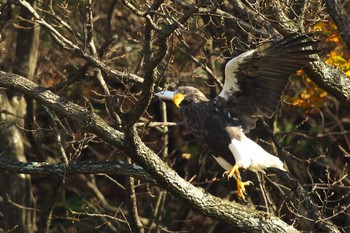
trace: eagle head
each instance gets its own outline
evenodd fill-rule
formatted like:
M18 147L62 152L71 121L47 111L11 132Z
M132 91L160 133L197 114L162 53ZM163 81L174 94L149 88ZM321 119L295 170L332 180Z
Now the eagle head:
M180 86L175 90L174 95L173 101L176 106L179 107L180 107L181 104L198 103L204 101L208 101L208 99L202 92L197 89L193 87L187 86Z

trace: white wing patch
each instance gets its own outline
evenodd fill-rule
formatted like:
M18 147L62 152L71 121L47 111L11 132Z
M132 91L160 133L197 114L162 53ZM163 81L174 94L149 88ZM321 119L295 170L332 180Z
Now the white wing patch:
M235 157L236 163L239 167L253 171L262 171L266 168L270 167L274 167L285 171L282 161L277 157L270 154L257 144L248 138L244 136L241 140L233 139L230 143L229 148Z
M247 57L256 51L257 50L249 50L245 52L234 58L227 63L225 67L225 81L223 89L220 93L219 96L227 100L230 94L230 93L235 92L240 90L238 85L237 84L238 81L236 75L236 71L238 68L240 63Z

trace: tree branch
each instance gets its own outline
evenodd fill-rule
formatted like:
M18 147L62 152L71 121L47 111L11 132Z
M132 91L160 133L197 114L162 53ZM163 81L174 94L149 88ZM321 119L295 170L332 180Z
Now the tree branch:
M329 65L322 61L316 61L318 62L313 62L308 65L304 69L307 74L311 79L314 82L320 87L334 96L345 108L350 109L350 80L339 68L329 66Z
M52 110L69 118L82 127L80 128L97 135L103 135L103 138L109 138L107 142L115 146L120 148L124 146L124 135L119 131L112 128L100 117L96 114L78 105L68 101L61 97L44 88L39 86L33 82L32 82L21 76L0 71L0 86L10 88L27 95L31 97Z
M101 173L113 175L121 175L133 177L139 180L152 184L156 184L156 182L149 174L145 172L143 168L135 164L129 164L122 161L110 162L86 161L70 163L67 167L64 162L61 162L53 164L49 164L45 162L22 162L10 159L0 155L0 169L8 171L14 173L29 174L54 175L63 176L66 172L66 175L85 174L101 174Z
M157 155L144 144L136 133L136 129L132 127L125 134L127 140L134 143L127 149L131 154L132 158L154 177L160 185L176 196L188 203L193 209L205 215L229 224L237 230L254 231L279 232L296 232L296 230L279 219L264 212L248 209L241 205L236 203L232 203L213 196L202 189L194 187L194 186L183 179L173 170L162 162Z

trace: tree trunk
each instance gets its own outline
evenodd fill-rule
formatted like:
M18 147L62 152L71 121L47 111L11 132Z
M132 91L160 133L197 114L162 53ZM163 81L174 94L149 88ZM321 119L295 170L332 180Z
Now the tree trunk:
M3 216L3 222L0 223L3 227L5 231L30 233L35 231L35 222L33 211L27 207L33 207L33 200L31 190L31 180L29 175L19 174L11 174L3 171L0 175L0 194L3 201L0 204L1 213ZM22 95L9 90L0 92L0 104L2 113L0 116L0 150L3 156L11 159L26 162L24 150L24 145L22 136L18 126L24 127L24 117L26 113L26 106L25 101ZM35 27L29 21L22 20L17 35L16 51L14 65L12 68L14 73L20 74L32 80L35 72L38 51L39 35L39 27ZM26 9L22 8L20 12L20 17L24 19L30 19L31 15ZM31 0L30 4L35 5L35 1Z

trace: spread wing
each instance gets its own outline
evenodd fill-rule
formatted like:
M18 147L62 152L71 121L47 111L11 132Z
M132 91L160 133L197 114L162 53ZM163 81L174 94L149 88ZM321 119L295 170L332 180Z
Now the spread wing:
M281 41L271 44L261 46L256 49L247 51L239 56L234 58L227 63L225 69L225 82L223 90L216 99L218 105L226 111L236 116L241 120L243 130L246 132L255 127L258 117L264 117L271 118L276 110L282 94L288 82L289 77L308 63L316 59L308 57L319 52L310 47L318 42L306 35L292 34Z

